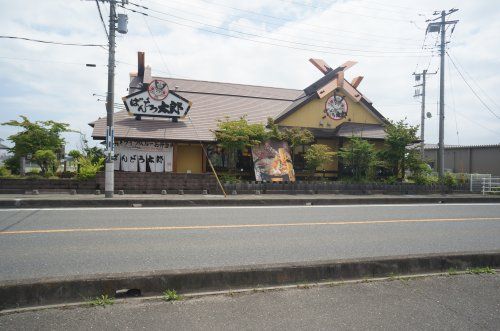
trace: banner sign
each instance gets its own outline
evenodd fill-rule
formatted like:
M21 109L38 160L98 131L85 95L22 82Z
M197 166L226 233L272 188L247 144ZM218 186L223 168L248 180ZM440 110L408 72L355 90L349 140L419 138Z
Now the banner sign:
M168 89L167 83L161 80L155 79L148 85L146 90L136 92L122 98L123 101L128 112L133 115L143 116L162 117L176 118L186 116L191 106L191 102Z
M114 169L118 171L141 172L173 172L173 148L171 144L160 142L123 141L118 141L116 144L114 158Z
M270 140L262 144L252 147L252 156L253 158L256 181L266 181L273 182L286 181L295 182L295 176L292 163L288 145L286 142Z

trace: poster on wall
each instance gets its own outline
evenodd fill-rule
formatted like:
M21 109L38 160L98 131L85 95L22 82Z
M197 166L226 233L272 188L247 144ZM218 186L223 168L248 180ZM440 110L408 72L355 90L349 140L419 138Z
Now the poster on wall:
M124 141L122 142L117 142L115 148L114 169L118 171L135 172L171 172L173 167L173 149L171 145L167 143L148 142L128 141Z
M278 182L283 181L288 181L292 182L295 181L295 176L291 159L289 147L287 142L270 140L256 146L252 147L252 152L256 181Z

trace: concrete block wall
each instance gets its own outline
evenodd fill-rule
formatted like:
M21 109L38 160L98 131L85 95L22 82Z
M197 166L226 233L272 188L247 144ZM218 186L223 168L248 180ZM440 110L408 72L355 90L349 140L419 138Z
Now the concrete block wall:
M216 189L217 183L215 177L211 174L158 173L117 172L115 172L115 190L123 190L127 193L136 194L159 194L163 190L167 190L168 193L178 193L180 189L187 193L202 193L203 190L207 190L210 193L214 193ZM104 173L100 173L96 176L96 180L100 187L104 187Z
M297 182L267 183L251 182L229 183L223 184L228 195L235 191L240 194L254 194L257 190L264 194L423 194L460 192L461 193L466 193L470 190L467 184L461 184L451 188L441 185L422 185L401 183L397 184L373 183L346 183L331 181L327 182L311 181L297 181Z

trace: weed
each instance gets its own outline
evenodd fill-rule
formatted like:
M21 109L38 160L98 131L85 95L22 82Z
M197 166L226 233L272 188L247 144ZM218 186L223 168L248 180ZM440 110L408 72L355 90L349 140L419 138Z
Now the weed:
M296 286L298 287L296 288L301 289L309 289L311 286L307 284L300 284Z
M469 274L495 274L496 272L495 270L490 267L475 267L477 268L468 269L465 271Z
M393 281L400 278L394 273L392 272L388 274L388 277L390 281Z
M110 305L114 304L114 298L110 297L106 294L99 296L93 299L92 299L87 303L92 306L100 306L105 307L106 305Z
M457 275L458 273L457 269L453 268L449 268L448 271L448 275Z
M182 299L182 295L181 297L175 290L173 290L168 289L163 292L163 299L166 301L177 301Z

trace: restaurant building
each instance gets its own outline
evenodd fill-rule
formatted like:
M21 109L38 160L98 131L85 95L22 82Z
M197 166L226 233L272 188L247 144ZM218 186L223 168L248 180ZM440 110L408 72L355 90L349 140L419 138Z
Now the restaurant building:
M141 116L129 111L131 107L130 98L124 100L128 110L116 112L114 117L115 171L149 172L202 173L210 171L207 160L207 154L216 169L223 170L227 167L227 158L224 151L218 146L213 132L217 129L218 120L246 118L249 123L266 123L270 116L278 126L308 128L315 137L315 143L326 144L336 151L344 145L347 139L353 136L359 136L381 145L385 136L384 125L388 122L375 108L370 100L358 90L362 77L356 77L348 81L345 77L346 71L357 63L349 61L333 69L320 59L310 59L311 63L323 73L322 77L302 90L164 77L152 77L150 68L144 66L144 56L140 54L138 72L130 75L129 97L153 88L152 83L165 82L169 92L186 102L183 108L179 102L179 109L164 107L163 113L175 111L180 115L176 117L163 117L158 115L158 107L154 108L155 115ZM253 164L251 151L239 152L237 166L239 170L253 176ZM304 168L303 154L309 146L299 146L293 149L293 166L298 176ZM90 124L93 128L92 137L96 140L104 140L106 135L106 118L102 117ZM343 166L335 159L321 170L321 176L335 177Z

